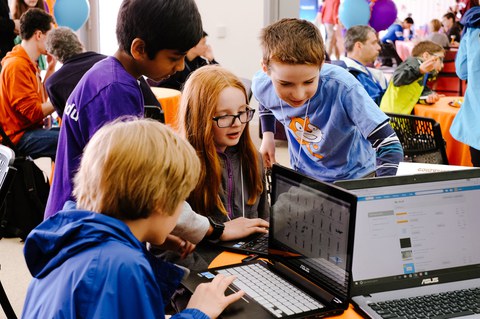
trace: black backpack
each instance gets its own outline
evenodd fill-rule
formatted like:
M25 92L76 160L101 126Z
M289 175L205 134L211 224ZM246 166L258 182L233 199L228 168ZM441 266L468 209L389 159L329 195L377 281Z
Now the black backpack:
M16 172L13 182L3 204L0 208L0 238L5 237L18 237L25 239L32 229L42 222L50 188L50 185L43 172L34 162L29 156L20 156L15 158L13 165ZM2 135L4 144L16 151L16 147L11 142L2 129L0 127L0 135Z

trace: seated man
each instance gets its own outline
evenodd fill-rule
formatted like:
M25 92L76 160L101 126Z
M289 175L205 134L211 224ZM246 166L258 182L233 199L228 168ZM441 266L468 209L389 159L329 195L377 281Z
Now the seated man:
M79 208L61 211L31 232L25 243L25 259L33 278L27 292L22 318L49 318L68 317L91 318L165 318L164 308L184 275L182 270L171 264L154 258L144 247L144 242L162 244L174 227L182 210L183 202L195 185L200 172L200 162L193 147L162 124L151 120L134 120L106 125L98 130L87 145L76 177L74 192ZM200 285L192 296L185 310L178 314L175 318L196 318L201 319L217 317L225 307L243 296L242 290L226 297L223 293L235 277L217 276L211 283Z
M458 47L461 38L462 28L460 24L456 21L455 14L451 12L447 12L442 18L443 31L446 34L450 41L450 45L454 47Z
M41 54L46 54L45 44L46 36L53 26L53 18L43 10L37 9L30 9L20 18L20 33L23 40L20 45L15 46L2 61L2 70L0 74L0 125L20 152L33 158L44 157L49 157L54 161L56 152L58 138L59 134L58 130L48 129L43 129L44 118L55 110L47 98L36 61ZM55 63L49 63L46 77L55 69Z
M378 56L381 48L378 42L377 34L372 27L359 25L360 26L354 26L347 30L345 37L345 48L347 52L347 57L343 59L349 72L357 78L372 98L379 106L383 95L388 85L388 83L382 71L368 66L373 64Z
M413 38L412 25L415 23L411 17L407 17L403 22L399 23L394 23L387 29L387 33L382 37L381 42L381 49L380 56L382 60L382 65L387 66L393 66L392 59L396 60L395 61L397 66L403 61L398 55L396 51L395 44L396 41L404 41L404 30L409 30L409 39Z

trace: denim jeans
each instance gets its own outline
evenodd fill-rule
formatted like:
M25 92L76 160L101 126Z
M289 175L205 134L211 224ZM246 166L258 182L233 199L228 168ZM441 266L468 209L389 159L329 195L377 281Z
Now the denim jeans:
M26 131L16 146L21 153L29 156L34 159L41 157L49 157L53 160L55 160L57 146L59 134L59 128L53 128L51 129L39 129L30 131Z

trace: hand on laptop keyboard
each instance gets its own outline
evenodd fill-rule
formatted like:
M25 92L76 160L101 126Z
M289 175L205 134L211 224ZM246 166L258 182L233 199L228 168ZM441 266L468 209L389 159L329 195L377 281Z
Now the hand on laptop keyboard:
M225 292L228 287L236 278L235 276L226 276L219 274L211 282L199 284L188 303L187 308L197 308L211 318L217 318L227 306L240 299L245 293L241 290L227 296L226 297Z
M251 219L242 217L240 217L224 223L225 228L220 240L225 241L235 240L242 238L247 237L255 233L268 233L269 223L261 218L255 218Z

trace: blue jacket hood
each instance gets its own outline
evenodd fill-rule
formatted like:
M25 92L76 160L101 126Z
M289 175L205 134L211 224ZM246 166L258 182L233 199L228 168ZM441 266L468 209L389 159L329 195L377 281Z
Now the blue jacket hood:
M477 7L473 7L467 11L463 17L460 22L465 28L470 27L476 28L480 28L480 6L475 6Z
M141 242L136 239L126 224L119 220L108 216L88 211L76 210L64 210L46 220L31 232L25 242L24 253L27 265L33 277L38 278L44 277L71 257L82 251L111 239L125 243L125 245L133 247L140 250L144 248Z

